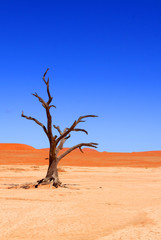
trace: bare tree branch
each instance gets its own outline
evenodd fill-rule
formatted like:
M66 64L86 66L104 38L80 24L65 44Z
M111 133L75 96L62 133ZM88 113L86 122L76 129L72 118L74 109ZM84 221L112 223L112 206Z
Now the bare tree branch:
M98 117L95 115L88 115L84 116L80 116L77 121L74 122L70 128L67 128L67 131L62 134L58 139L57 137L56 144L58 144L61 139L66 137L71 131L75 131L75 130L74 130L76 125L79 123L85 121L81 119L83 119L89 117ZM82 131L87 133L88 134L86 130L82 129L83 130L78 129L80 130L76 130L77 131Z
M85 132L88 136L88 132L84 129L75 128L72 130L70 131L80 131ZM69 129L68 127L67 129Z
M46 82L45 77L49 69L49 67L44 74L43 79L47 87L47 91L49 99L47 103L49 105L51 102L53 98L53 96L52 98L49 90L49 77L47 81Z
M21 116L29 120L33 120L34 121L43 128L43 129L47 135L48 137L48 132L45 126L40 122L36 119L32 117L29 117L25 115L24 114L23 110Z
M61 139L61 140L58 147L56 149L56 156L58 154L61 149L63 149L63 146L66 140L70 137L70 133L69 136L68 136L65 138ZM61 131L58 125L57 127L54 125L57 130L58 130L61 135L67 130L66 127L63 132L63 133Z
M52 126L52 119L49 108L47 106L46 110L47 120L47 126L49 141L52 142L54 140L55 141L55 140L54 138L53 140Z
M52 128L52 118L50 112L50 108L52 107L56 107L53 105L49 106L51 105L49 105L51 102L53 98L51 96L49 89L49 77L47 81L46 82L45 77L49 69L49 67L44 74L43 77L43 79L47 87L47 91L48 95L49 98L47 103L46 104L46 108L47 122L47 126L49 138L49 140L53 145L53 140L55 143L56 135L53 139Z
M84 153L81 147L79 147L80 151L83 153Z
M55 105L51 105L50 104L49 109L52 107L56 108L56 106Z
M63 150L63 146L66 140L64 137L60 142L58 147L56 149L56 157L57 155L62 148Z
M56 131L58 131L60 135L62 135L62 131L61 131L59 126L53 125L54 128L58 130Z
M95 143L81 143L79 144L78 144L72 147L67 150L62 154L58 157L57 161L59 162L61 159L74 150L78 148L81 150L82 153L82 151L81 147L86 146L90 147L97 148L97 145L99 144Z
M47 106L46 102L39 96L37 95L39 94L35 93L31 95L35 96L37 99L38 97L38 99L42 104L42 105L45 109Z
M78 120L78 122L84 122L86 121L81 119L85 118L92 117L99 117L96 115L86 115L84 116L80 116Z
M51 102L53 98L51 96L49 89L49 77L47 81L46 82L45 77L49 69L49 67L44 74L43 79L47 87L47 91L49 99L47 103L36 93L32 94L34 96L41 102L43 107L45 108L49 108L50 109L52 107L56 108L56 106L54 105L50 105L49 107L49 105Z
M70 134L63 139L67 139L66 140L71 137L71 134Z
M45 84L47 84L47 80L46 82L45 77L47 73L49 70L49 68L47 68L47 69L43 76L43 81L44 79Z

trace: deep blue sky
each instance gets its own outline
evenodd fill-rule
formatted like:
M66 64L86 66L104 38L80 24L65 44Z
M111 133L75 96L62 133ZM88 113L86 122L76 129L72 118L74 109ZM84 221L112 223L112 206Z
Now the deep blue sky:
M71 146L78 143L91 141L99 143L99 151L129 152L134 151L161 150L161 1L107 1L99 0L95 1L83 0L67 1L53 0L51 1L2 1L0 9L0 73L1 92L0 97L1 112L0 123L0 142L9 143L25 143L37 148L48 147L48 141L42 129L33 122L20 117L22 109L26 115L35 117L46 123L45 112L40 103L30 93L37 92L46 99L46 90L41 76L49 66L50 88L51 92L54 97L53 103L58 107L52 110L53 122L63 128L71 125L80 115L93 114L99 115L98 119L89 119L80 125L89 131L88 137L83 133L75 133L65 146Z

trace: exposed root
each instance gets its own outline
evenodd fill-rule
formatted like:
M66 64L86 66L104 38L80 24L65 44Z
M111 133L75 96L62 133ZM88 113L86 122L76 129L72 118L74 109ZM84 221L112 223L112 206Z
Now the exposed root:
M48 185L47 189L50 185L50 187L54 187L56 188L60 187L65 188L76 190L80 190L81 189L77 188L74 187L78 185L76 184L62 184L60 181L56 183L56 182L52 180L50 181L51 180L46 181L45 179L41 179L34 183L17 184L6 184L6 187L4 188L11 189L25 189L38 188L39 186Z
M57 188L60 187L67 188L66 184L62 184L61 182L45 181L42 181L38 183L33 183L17 184L8 184L10 185L5 188L12 189L23 189L38 188L40 186L51 185L49 186Z
M35 184L35 188L38 188L39 185L46 185L51 184L49 185L56 187L54 188L63 187L63 184L58 180L60 179L56 179L53 177L49 177L51 178L44 178L40 180L38 180L36 186Z

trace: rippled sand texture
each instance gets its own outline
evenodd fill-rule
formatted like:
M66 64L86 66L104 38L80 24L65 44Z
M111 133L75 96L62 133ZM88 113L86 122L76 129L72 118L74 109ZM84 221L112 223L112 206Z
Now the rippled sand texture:
M26 240L30 239L35 240L47 240L51 239L58 240L161 240L161 168L141 168L115 167L111 168L103 167L63 167L66 172L60 172L60 177L63 183L69 184L67 188L63 188L55 189L42 187L38 189L7 189L14 184L33 182L41 178L45 175L47 166L26 165L0 165L0 240L14 240L21 239Z

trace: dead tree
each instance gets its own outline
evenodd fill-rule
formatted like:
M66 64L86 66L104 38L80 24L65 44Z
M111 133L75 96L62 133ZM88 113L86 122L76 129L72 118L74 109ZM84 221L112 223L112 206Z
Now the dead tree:
M24 115L23 110L21 116L29 120L33 120L36 123L43 128L44 131L48 138L50 146L49 153L49 164L47 172L46 177L42 179L37 181L39 183L34 187L38 187L39 184L48 184L52 182L53 186L57 187L62 185L59 179L58 174L58 169L57 167L61 159L74 150L78 148L82 153L82 147L90 147L97 148L98 143L81 143L74 146L68 149L60 155L59 156L59 151L63 149L63 146L67 139L71 137L71 132L74 131L83 132L87 134L89 133L84 129L78 128L77 129L77 125L82 122L85 122L84 118L85 119L89 117L97 117L96 115L92 115L80 116L69 128L65 128L64 131L61 131L59 126L57 126L53 125L53 126L57 131L59 134L59 136L55 135L53 135L52 126L52 119L51 115L50 110L53 106L55 109L55 106L51 104L53 98L50 93L49 86L49 77L46 81L45 77L49 69L47 69L43 77L43 80L47 88L48 100L47 102L42 99L37 93L31 94L37 98L45 109L47 118L47 127L41 123L41 122L34 118L29 116Z

